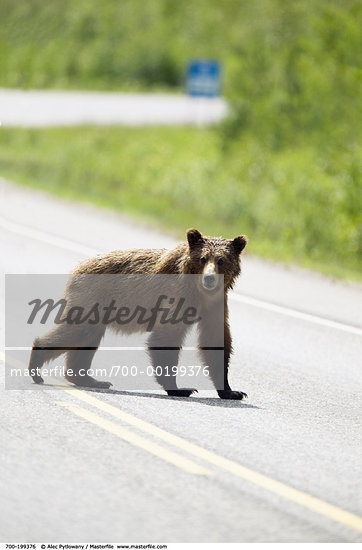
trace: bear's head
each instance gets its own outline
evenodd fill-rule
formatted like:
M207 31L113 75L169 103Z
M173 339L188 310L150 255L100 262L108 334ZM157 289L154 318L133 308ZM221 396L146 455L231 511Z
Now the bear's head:
M189 249L189 272L195 274L200 274L202 287L206 290L212 291L217 289L220 279L217 275L224 275L224 287L226 290L232 287L236 278L240 273L240 256L247 243L247 239L243 234L231 240L219 238L204 237L197 229L189 229L187 232L187 238Z

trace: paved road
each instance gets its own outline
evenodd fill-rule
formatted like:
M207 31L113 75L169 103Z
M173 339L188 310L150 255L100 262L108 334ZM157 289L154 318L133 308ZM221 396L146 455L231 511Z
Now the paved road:
M2 381L0 441L1 516L0 529L3 541L135 541L139 542L218 541L362 541L361 478L360 415L362 338L361 323L362 286L333 282L308 272L280 267L245 255L243 273L231 302L231 321L235 350L231 370L232 385L250 394L247 402L224 402L210 389L188 399L168 398L155 387L149 391L124 392L120 383L113 392L95 392L65 388L21 391L5 390ZM0 262L2 273L66 273L82 258L101 250L135 246L172 246L174 239L111 213L86 205L76 205L0 182Z
M227 103L221 98L197 98L184 95L155 93L156 94L74 91L52 91L0 89L0 120L3 126L40 127L57 125L62 126L70 126L82 124L118 124L130 126L161 125L191 125L202 126L218 122L227 114Z

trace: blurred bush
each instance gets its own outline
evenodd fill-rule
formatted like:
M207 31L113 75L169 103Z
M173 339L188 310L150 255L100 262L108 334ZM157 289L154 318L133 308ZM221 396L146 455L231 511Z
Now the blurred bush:
M0 48L2 52L1 86L138 90L181 89L185 63L191 57L217 57L223 64L223 90L232 107L231 115L215 131L202 133L209 150L192 149L193 132L173 131L157 134L157 141L161 150L169 148L160 138L173 139L182 161L175 170L168 157L163 158L156 178L150 163L144 172L138 161L126 172L115 162L116 154L108 161L128 181L132 180L132 203L171 224L182 225L199 215L209 232L234 232L238 227L252 234L256 251L274 256L359 269L362 265L362 180L361 176L362 64L362 0L196 0L181 2L174 0L50 0L1 0ZM125 199L115 183L117 174L108 177L106 171L99 175L96 194L112 189L112 203L116 204L117 192ZM152 149L151 141L140 131L126 133L137 141L127 147L137 152L143 145ZM10 162L12 172L22 165L19 157L14 164L10 145L2 160ZM75 169L80 160L66 160L67 170ZM82 156L79 135L75 138L78 159ZM165 211L172 205L176 210L168 221ZM83 145L88 164L92 152L87 145ZM101 160L98 147L94 154L96 167ZM74 186L84 178L75 170ZM87 185L87 192L92 196L92 185ZM160 180L164 186L157 196Z
M197 226L206 234L232 237L244 231L250 238L248 251L279 260L292 261L337 275L362 278L362 192L360 168L362 146L334 152L333 156L308 145L271 151L251 136L242 136L224 151L220 146L220 135L217 129L171 128L116 128L78 127L74 128L26 129L2 129L0 133L0 170L3 175L19 182L44 189L73 199L90 201L134 215L168 229L174 229L182 239L186 227Z
M178 2L174 0L76 0L51 0L1 0L0 46L2 53L1 86L109 89L181 89L185 64L189 58L197 56L216 57L223 62L224 93L233 103L233 114L223 129L226 140L248 129L272 148L297 143L302 134L320 140L322 135L331 137L341 143L355 140L359 135L358 119L362 116L361 94L362 90L362 2L358 0L304 0L300 2L280 0L193 0L189 2Z

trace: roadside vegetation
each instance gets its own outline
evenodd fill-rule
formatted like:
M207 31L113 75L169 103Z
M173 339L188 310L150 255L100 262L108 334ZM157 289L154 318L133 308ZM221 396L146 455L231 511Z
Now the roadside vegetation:
M154 224L173 230L181 237L187 227L196 226L206 233L231 237L244 232L250 237L250 252L276 259L294 262L340 276L358 277L358 272L362 273L359 225L361 218L361 188L358 177L362 148L344 148L331 158L327 150L316 150L312 146L286 148L272 152L250 137L243 136L225 150L219 129L142 128L138 129L80 127L31 130L3 129L0 134L0 164L2 176L67 197L92 202L140 217Z
M0 86L31 88L71 88L119 90L165 90L181 92L185 62L191 57L216 57L223 63L223 91L232 106L230 117L219 126L211 129L173 128L92 128L32 130L0 129L0 173L15 180L79 199L91 201L139 216L182 233L186 226L197 225L206 233L230 236L242 231L250 235L250 251L275 259L294 262L340 276L362 277L362 130L362 61L362 3L358 0L306 0L302 2L267 0L248 2L237 0L196 0L192 2L117 0L42 1L18 2L3 0L1 10L0 47L3 53Z

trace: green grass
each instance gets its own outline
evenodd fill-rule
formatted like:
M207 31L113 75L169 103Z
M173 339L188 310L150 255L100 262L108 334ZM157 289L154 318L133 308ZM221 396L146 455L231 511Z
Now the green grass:
M69 198L90 202L132 215L169 230L182 237L186 228L194 226L206 234L230 237L245 233L250 237L249 252L315 269L340 277L362 279L362 197L361 170L362 148L352 145L330 150L328 144L319 148L306 144L273 150L246 134L230 142L219 129L141 128L136 129L80 127L75 129L63 128L31 130L23 129L0 129L0 174L28 186L39 188Z
M231 117L217 128L207 130L187 129L122 129L94 128L0 131L0 173L17 181L72 198L89 201L138 216L183 235L187 226L199 226L205 233L232 236L244 231L250 238L249 250L260 255L317 269L337 276L362 278L362 180L361 176L362 140L362 65L361 0L305 0L301 2L280 0L194 0L188 3L169 0L51 0L1 0L0 46L1 56L0 87L130 90L182 89L184 65L190 57L214 57L222 61L223 92L233 109Z
M362 61L361 0L196 0L180 2L172 0L54 0L2 0L0 4L0 45L1 57L0 86L11 87L121 90L182 89L185 65L191 57L216 57L223 65L223 94L236 105L237 130L251 128L255 134L268 140L272 146L294 142L300 132L319 135L337 131L344 138L356 133L358 117L362 117L361 105Z

